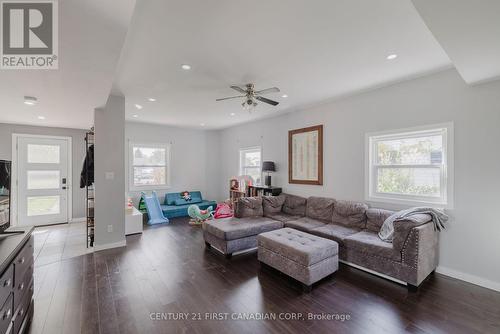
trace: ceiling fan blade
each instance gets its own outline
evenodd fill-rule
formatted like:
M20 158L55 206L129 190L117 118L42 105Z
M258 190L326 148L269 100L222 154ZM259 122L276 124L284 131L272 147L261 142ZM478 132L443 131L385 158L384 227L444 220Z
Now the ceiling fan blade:
M256 91L255 94L261 94L259 95L270 93L280 92L280 89L276 87L271 87L273 88L263 89L265 90Z
M222 98L216 99L216 101L220 101L225 100L232 99L245 97L247 95L242 95L238 96L235 96Z
M255 98L260 101L271 105L275 106L279 104L279 102L274 101L260 96L256 96Z
M243 94L247 94L247 91L245 90L240 87L234 85L229 87Z

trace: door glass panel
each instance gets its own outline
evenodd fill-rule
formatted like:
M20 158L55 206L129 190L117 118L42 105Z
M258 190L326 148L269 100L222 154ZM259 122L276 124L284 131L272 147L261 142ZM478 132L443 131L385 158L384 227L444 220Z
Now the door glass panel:
M27 171L27 190L48 189L58 189L60 185L59 183L60 177L60 171L56 170L43 170L39 171L35 170Z
M28 154L27 159L28 163L53 163L60 164L60 145L47 145L31 144L27 144L27 152Z
M32 197L27 197L27 216L53 215L60 213L60 196L36 196Z

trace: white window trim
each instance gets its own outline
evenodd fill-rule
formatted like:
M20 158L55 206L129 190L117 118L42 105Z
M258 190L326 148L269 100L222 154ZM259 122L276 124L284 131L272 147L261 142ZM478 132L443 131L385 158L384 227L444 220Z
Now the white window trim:
M167 189L171 188L171 170L172 166L171 159L171 144L165 143L138 142L133 141L129 141L128 158L128 179L129 191L137 191L158 190ZM166 184L160 185L152 185L138 186L134 185L133 176L134 175L133 170L133 146L139 146L149 148L166 148L166 165L167 169L166 174Z
M243 170L244 168L242 158L242 152L248 151L252 151L259 150L260 152L260 158L261 162L259 167L260 171L261 178L262 180L262 160L263 162L262 156L263 158L262 151L262 147L260 146L255 146L251 147L247 147L241 148L239 150L239 170L238 175L241 176L246 174L243 174ZM253 166L249 166L247 167L251 167Z
M414 206L428 206L452 209L454 204L454 131L453 122L392 130L365 134L365 199L370 202L395 204L409 207ZM408 138L425 134L433 134L431 132L442 133L444 137L443 144L443 163L441 169L441 188L443 191L441 197L432 198L425 196L417 196L397 194L383 194L374 192L375 182L374 172L378 169L374 167L373 158L374 144L377 140L386 139L406 137Z

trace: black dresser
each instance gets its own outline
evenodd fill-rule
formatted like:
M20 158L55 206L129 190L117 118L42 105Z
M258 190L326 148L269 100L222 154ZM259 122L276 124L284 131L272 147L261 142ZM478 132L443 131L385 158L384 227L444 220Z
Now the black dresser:
M23 229L15 228L15 230L22 230L26 233L6 236L0 236L0 305L2 305L0 311L0 334L7 333L27 333L34 312L33 293L34 247L34 240L32 235L34 227Z

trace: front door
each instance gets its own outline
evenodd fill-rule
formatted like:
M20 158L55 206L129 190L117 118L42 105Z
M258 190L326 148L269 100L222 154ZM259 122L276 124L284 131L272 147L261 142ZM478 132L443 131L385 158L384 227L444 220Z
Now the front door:
M69 139L61 138L56 138L20 136L17 140L17 155L18 213L17 225L41 225L68 222L68 199L69 185L68 175L69 159L68 155Z

